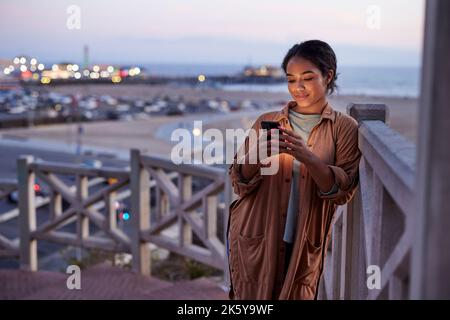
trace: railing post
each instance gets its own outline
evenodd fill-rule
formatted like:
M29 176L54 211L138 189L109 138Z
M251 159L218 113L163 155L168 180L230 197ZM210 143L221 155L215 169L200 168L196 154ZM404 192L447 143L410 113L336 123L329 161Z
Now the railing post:
M141 164L141 159L140 151L132 148L130 157L131 165L130 179L131 191L131 202L132 214L131 218L133 222L133 231L131 235L131 247L133 263L132 262L133 271L145 275L151 275L151 254L149 245L145 242L141 240L141 232L150 228L150 188L149 173Z
M77 175L76 183L77 183L76 195L77 201L77 234L78 240L80 244L80 252L84 242L89 236L89 218L85 215L84 210L82 203L88 196L88 177L84 176Z
M20 251L20 267L24 270L37 271L38 267L37 246L37 240L30 235L36 228L35 189L34 191L35 178L35 174L30 170L29 166L33 161L33 156L21 156L17 161L18 188L19 196L19 206Z
M350 103L347 107L347 114L354 118L359 124L363 121L373 120L377 120L385 122L388 116L388 108L383 104L364 104Z
M181 215L185 214L189 214L189 212L185 213L181 212L178 218L179 230L179 240L180 246L185 247L192 245L193 238L192 229L190 225L184 221ZM179 205L181 205L183 201L188 201L192 196L192 183L193 181L192 176L186 175L179 173L179 189L180 201Z
M62 214L62 198L61 194L55 191L53 191L51 195L49 207L50 215L50 219L53 220L55 219Z
M105 206L106 218L107 230L115 230L117 227L116 207L115 205L117 194L116 192L110 192L105 195Z
M224 179L224 211L223 209L224 215L223 219L224 223L224 232L225 254L224 265L223 269L224 273L224 284L227 290L230 286L229 261L228 259L229 249L227 243L228 236L227 232L228 227L229 211L229 207L233 199L234 192L233 191L230 178L228 172L228 166L225 166Z

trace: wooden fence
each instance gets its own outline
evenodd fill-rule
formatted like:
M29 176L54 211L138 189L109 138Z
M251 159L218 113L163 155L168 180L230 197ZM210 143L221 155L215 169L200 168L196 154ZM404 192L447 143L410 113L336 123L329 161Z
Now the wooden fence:
M347 112L359 121L359 147L362 153L359 172L360 182L356 195L350 203L339 207L335 215L331 241L325 261L325 269L319 289L319 299L403 299L409 297L410 276L413 217L414 212L415 146L385 124L386 107L382 105L357 105L351 104ZM372 276L380 268L380 289L372 288Z
M138 150L131 150L130 162L132 169L100 168L87 168L79 165L61 164L34 160L32 156L23 156L17 160L18 181L3 181L0 185L1 195L6 196L17 189L19 193L18 207L9 212L0 215L0 223L18 217L20 241L0 236L0 252L4 255L20 255L21 268L34 271L38 269L38 258L37 241L43 240L81 248L132 253L134 270L147 275L151 273L150 243L221 270L227 271L226 251L224 238L225 230L218 230L217 225L226 225L229 192L224 192L228 184L224 169L202 165L175 165L170 160L142 155ZM132 229L128 234L118 227L116 201L129 198ZM44 198L36 198L34 187L37 178L48 190L48 196ZM48 204L48 214L37 220L37 209ZM63 200L67 205L63 211Z

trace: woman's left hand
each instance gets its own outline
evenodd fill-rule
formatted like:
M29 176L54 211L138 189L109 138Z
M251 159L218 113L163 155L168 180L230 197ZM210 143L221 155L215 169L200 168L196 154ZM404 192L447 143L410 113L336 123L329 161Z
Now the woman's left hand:
M300 162L307 164L313 157L313 153L309 150L301 136L296 133L295 132L283 127L279 127L280 131L279 140L279 154L284 153L289 154Z

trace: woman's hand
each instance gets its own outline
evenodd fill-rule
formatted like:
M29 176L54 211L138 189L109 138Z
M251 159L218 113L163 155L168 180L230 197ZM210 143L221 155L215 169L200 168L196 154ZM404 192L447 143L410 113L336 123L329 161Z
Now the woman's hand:
M288 128L280 127L279 146L279 153L284 153L289 154L297 160L302 163L307 164L311 162L314 156L307 146L302 137L293 131L286 129Z
M334 175L328 165L322 161L322 160L309 150L301 136L292 131L282 127L280 127L281 132L279 146L280 144L280 153L286 153L291 155L300 162L304 163L311 176L321 191L325 193L332 189L335 183Z

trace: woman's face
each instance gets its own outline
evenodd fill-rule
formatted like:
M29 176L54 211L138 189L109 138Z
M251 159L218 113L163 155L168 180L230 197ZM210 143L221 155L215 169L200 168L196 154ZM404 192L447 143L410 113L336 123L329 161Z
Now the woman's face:
M288 85L288 89L292 97L297 103L298 106L305 108L312 106L327 95L327 85L333 75L332 69L326 77L324 77L319 69L311 62L301 57L293 57L288 62L286 70Z

